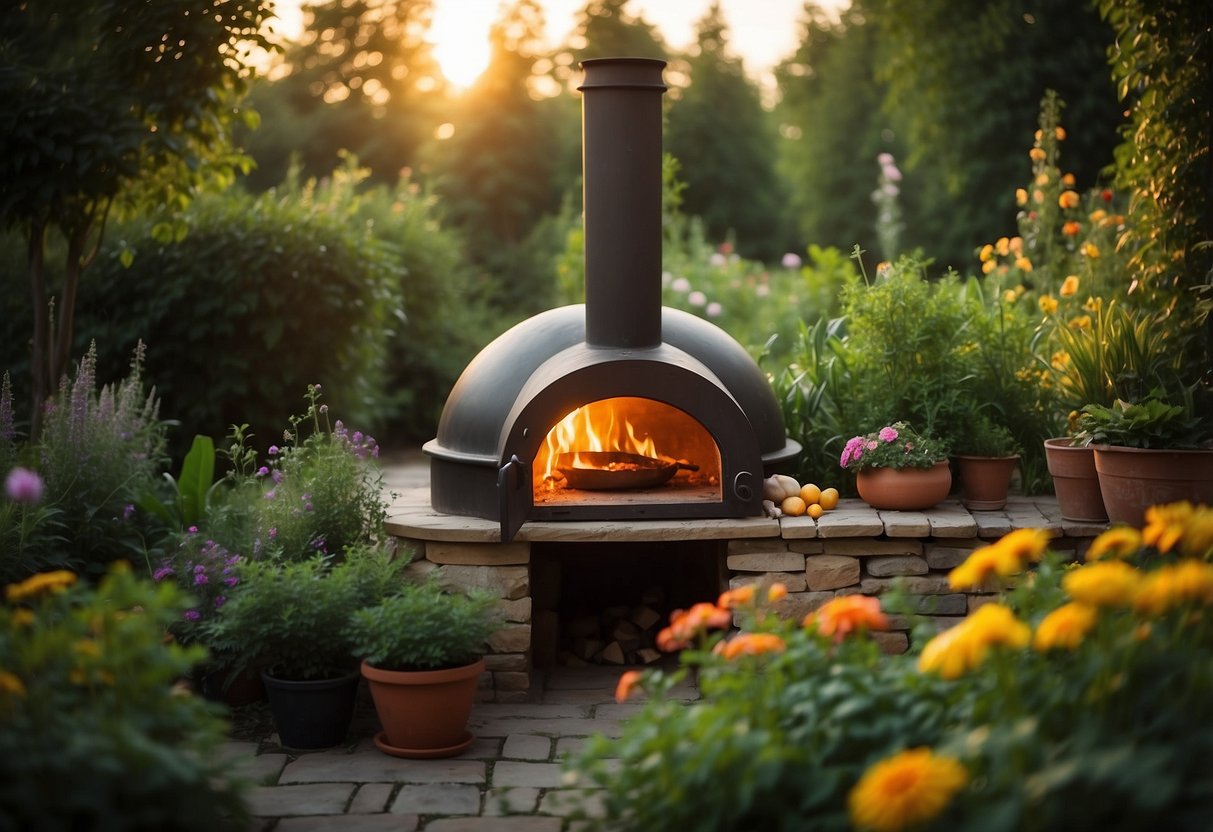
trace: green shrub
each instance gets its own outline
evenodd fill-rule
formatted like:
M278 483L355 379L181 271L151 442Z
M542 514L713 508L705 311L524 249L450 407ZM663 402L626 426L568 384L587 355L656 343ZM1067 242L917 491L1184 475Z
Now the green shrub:
M222 436L230 425L247 423L261 447L280 441L279 426L286 424L294 391L315 380L325 385L329 400L363 424L384 415L383 382L391 314L399 308L398 287L403 269L368 229L322 203L305 187L302 193L284 197L271 192L255 198L234 191L198 198L184 216L189 234L165 245L152 239L155 216L118 229L81 286L77 331L81 337L96 337L108 352L128 352L138 339L149 345L146 373L156 380L164 414L179 422L173 456L184 453L193 435Z
M170 583L157 587L133 576L127 567L114 565L95 588L76 582L70 572L41 573L6 589L6 603L0 605L0 770L0 829L212 830L247 827L249 819L241 797L243 785L234 779L221 751L226 729L216 706L172 687L206 652L165 642L164 632L186 606L186 598Z
M699 647L681 653L682 670L644 673L638 685L652 697L614 740L596 738L571 766L582 786L605 789L603 827L617 830L874 829L1002 830L1139 829L1155 824L1198 830L1213 810L1207 760L1213 749L1213 616L1213 511L1182 503L1151 508L1143 531L1117 526L1093 542L1081 567L1047 551L1048 532L1023 528L974 553L948 576L953 590L1008 587L960 623L935 635L927 621L914 624L911 654L882 657L862 631L881 625L882 613L859 595L836 598L798 625L773 615L745 615L742 633L723 642L703 634L715 616L689 611L671 625L679 639L698 638ZM674 683L690 670L697 674L701 699L688 703L666 698ZM624 678L618 698L627 698L635 680Z

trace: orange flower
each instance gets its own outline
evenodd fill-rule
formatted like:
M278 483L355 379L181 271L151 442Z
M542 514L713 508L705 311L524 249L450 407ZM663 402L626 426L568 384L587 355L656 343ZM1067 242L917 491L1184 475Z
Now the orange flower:
M1015 253L1017 255L1021 255L1023 251L1023 247L1024 243L1023 238L1019 236L1014 236L1008 242L1008 246L1011 252Z
M676 637L671 627L666 627L659 631L656 637L656 643L658 648L665 652L672 652L690 647L690 642L686 640Z
M1075 185L1076 179L1073 173L1065 173L1061 179L1061 183L1067 187L1071 188Z
M719 643L713 651L727 660L732 660L740 656L755 656L770 653L784 652L786 645L782 638L774 634L768 633L742 633L728 641Z
M768 588L767 598L769 602L774 603L787 597L788 591L786 585L777 581Z
M631 670L622 674L617 685L615 693L615 698L616 702L621 704L627 700L641 681L642 677L641 671Z
M1022 206L1026 204L1028 200L1028 195L1026 190L1022 188L1017 188L1015 192L1016 200L1017 205Z
M1030 260L1026 257L1020 256L1015 261L1015 266L1020 270L1026 272L1030 272L1033 270L1033 266Z
M1039 308L1047 315L1050 315L1056 312L1058 308L1058 301L1050 295L1047 294L1040 297L1038 301Z
M1079 234L1081 230L1081 225L1076 221L1067 221L1062 228L1062 233L1067 236L1075 236Z
M1042 187L1048 185L1050 180L1049 174L1046 172L1041 172L1034 179L1035 184Z
M1068 275L1065 279L1059 291L1059 295L1063 297L1071 297L1078 291L1079 285L1079 279L1077 275Z
M1089 605L1111 607L1130 606L1141 586L1142 573L1126 563L1119 561L1100 561L1071 571L1063 576L1062 587L1073 600Z
M1066 132L1062 126L1058 125L1055 129L1055 135L1058 141L1064 141L1066 138Z
M675 610L670 617L671 625L658 633L657 642L659 649L669 652L674 650L683 649L690 645L691 641L709 629L721 629L729 627L732 621L732 615L728 609L722 609L711 603L702 602L694 605L688 610Z
M964 765L954 758L934 755L929 748L921 747L900 752L873 765L862 776L848 796L849 813L854 827L882 832L893 832L919 826L934 819L944 811L955 795L967 785L969 777Z
M1092 562L1105 559L1121 559L1131 556L1142 546L1142 538L1140 532L1130 526L1117 526L1101 533L1089 546L1085 555L1085 561Z
M876 630L887 630L889 625L888 619L881 609L879 599L874 597L859 595L848 595L835 598L816 611L808 614L803 621L804 627L816 626L818 632L824 636L833 638L836 643L841 641L851 633L869 629Z
M987 243L979 250L979 260L984 263L992 260L994 256L994 246Z
M988 274L995 270L998 264L995 260L988 260L982 263L982 270L983 274Z
M1088 216L1092 223L1099 223L1108 216L1106 211L1102 209L1097 209Z
M1161 553L1167 553L1183 538L1185 529L1193 514L1193 506L1187 500L1170 504L1149 506L1145 514L1146 524L1142 531L1141 538L1143 543L1156 549Z
M1177 563L1165 566L1147 575L1134 601L1134 607L1143 614L1153 616L1161 615L1171 608L1192 603L1206 605L1213 603L1213 565L1194 559L1185 559Z
M1100 252L1097 246L1089 242L1082 246L1082 253L1090 259L1096 259L1100 256Z
M999 256L1008 256L1010 249L1010 240L1006 237L1000 237L995 244L995 249Z
M750 584L728 590L720 595L716 605L721 609L731 610L743 605L748 605L753 603L755 591L755 584Z
M1043 149L1034 147L1029 151L1029 155L1033 162L1037 162L1044 161L1046 157L1046 153Z
M1078 207L1081 201L1078 192L1071 190L1066 190L1061 193L1058 198L1059 206L1064 209L1070 209Z

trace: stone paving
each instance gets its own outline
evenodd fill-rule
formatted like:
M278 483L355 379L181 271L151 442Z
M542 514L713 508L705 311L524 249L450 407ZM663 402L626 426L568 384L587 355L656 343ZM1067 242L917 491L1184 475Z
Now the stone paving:
M347 745L315 752L295 752L279 747L272 734L256 741L230 741L227 750L236 771L256 783L248 797L260 831L336 830L340 832L371 832L382 830L441 832L570 832L584 825L572 816L580 811L593 818L601 813L601 797L595 792L571 787L562 762L580 751L590 735L618 736L622 722L642 705L614 703L613 694L621 669L594 667L548 671L535 686L534 702L514 704L477 704L469 726L477 739L460 757L441 760L405 760L381 753L370 740L375 726L362 701ZM685 686L674 694L692 700L695 691Z

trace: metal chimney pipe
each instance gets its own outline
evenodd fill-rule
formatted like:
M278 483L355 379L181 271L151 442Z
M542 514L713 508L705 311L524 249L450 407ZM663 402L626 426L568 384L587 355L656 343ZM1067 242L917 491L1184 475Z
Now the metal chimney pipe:
M586 307L586 342L594 347L645 348L661 345L662 163L662 96L667 88L661 77L665 61L643 58L602 58L583 61L584 79L580 87L582 94L584 239Z

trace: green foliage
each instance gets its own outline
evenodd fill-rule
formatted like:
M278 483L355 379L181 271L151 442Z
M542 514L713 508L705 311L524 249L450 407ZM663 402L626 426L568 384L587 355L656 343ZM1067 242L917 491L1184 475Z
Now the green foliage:
M1008 427L995 421L988 413L978 410L968 416L957 420L957 426L948 434L952 453L956 454L987 457L1004 457L1020 454L1022 449Z
M715 648L715 637L680 655L681 669L645 673L639 686L651 697L615 739L595 738L569 766L580 786L604 789L605 818L589 820L590 827L623 830L851 829L857 824L856 805L883 812L890 828L907 828L906 806L931 807L912 828L940 830L1139 828L1154 822L1194 829L1213 809L1206 758L1213 745L1213 625L1207 613L1213 577L1207 511L1182 504L1156 508L1144 533L1118 528L1092 546L1125 552L1131 562L1077 567L1050 553L989 605L992 615L976 613L908 655L881 656L875 644L858 632L826 638L825 624L847 613L822 609L803 628L773 615L747 619L742 628L777 635L782 645L753 656ZM859 796L855 786L880 763L917 747L964 766L958 792L940 794L932 777L916 776ZM1022 532L972 554L971 559L1026 561ZM689 672L695 673L701 697L691 703L669 699L672 687ZM1143 535L1160 542L1167 551L1140 547ZM931 625L920 621L913 632L930 637Z
M33 321L31 365L35 431L43 399L52 392L73 351L73 321L81 272L92 258L112 207L121 215L155 206L168 214L153 230L160 240L180 231L172 216L201 188L229 184L235 171L249 162L233 150L230 135L234 122L251 117L238 106L251 70L245 63L254 47L267 46L262 30L270 10L264 0L176 0L154 3L117 3L104 0L45 2L14 6L0 17L0 61L6 69L0 80L0 133L5 137L0 159L0 179L6 183L0 201L0 226L19 228L25 240ZM49 285L45 267L49 231L61 234L65 243L62 287ZM53 316L48 299L58 290Z
M356 169L338 170L325 188L292 180L281 193L251 197L236 191L198 199L184 217L191 231L183 240L162 245L153 238L154 217L120 228L117 241L94 267L95 278L81 287L81 306L90 312L78 323L83 336L96 337L108 352L129 351L138 339L155 345L145 369L157 382L163 409L179 423L179 454L190 436L221 436L229 425L247 423L264 447L274 441L290 415L294 392L311 382L323 382L328 400L351 418L366 423L384 416L384 371L403 270L401 262L367 224L356 222ZM122 266L118 252L129 245L138 253L129 268Z
M358 547L346 551L345 559L336 563L319 556L291 562L274 559L245 560L239 569L240 589L205 626L202 638L218 654L231 657L235 666L265 668L276 677L293 680L332 678L356 667L345 625L355 610L376 602L394 581L399 581L402 563L380 548Z
M762 108L757 85L745 76L743 63L728 51L728 29L715 4L697 24L697 51L687 60L690 85L671 99L664 147L678 160L687 186L683 195L683 210L701 219L710 239L734 241L739 251L750 257L770 261L787 252L789 235L782 186L774 171L775 135L767 113Z
M242 799L243 784L233 778L222 749L226 731L216 706L172 687L205 655L202 650L165 642L164 633L186 605L185 597L169 583L156 587L133 576L125 566L113 566L96 587L77 584L63 588L73 577L68 573L43 573L8 589L8 602L0 606L0 715L0 829L105 828L120 830L203 830L244 828L250 820Z
M1084 444L1103 444L1137 448L1170 449L1196 449L1209 439L1208 429L1203 429L1200 420L1190 415L1190 409L1169 403L1158 397L1159 390L1135 404L1118 399L1109 406L1089 404L1083 408L1076 421L1075 441Z
M1130 224L1125 245L1138 252L1134 269L1147 291L1180 300L1185 289L1201 290L1207 315L1213 281L1213 231L1213 153L1213 12L1207 3L1189 3L1179 0L1116 2L1102 0L1095 4L1116 37L1107 50L1119 99L1129 105L1130 121L1121 128L1122 143L1116 150L1116 183L1131 191Z
M182 463L179 475L175 479L167 471L162 475L167 487L167 501L162 501L157 495L149 493L140 497L137 504L140 509L154 515L170 528L179 531L204 522L209 507L210 495L214 486L215 453L213 440L209 437L197 435L194 440Z
M266 490L254 492L257 537L250 550L257 555L269 553L287 560L306 559L318 553L341 556L347 549L380 538L387 507L381 471L375 463L380 448L373 437L347 428L340 419L330 423L328 406L320 403L321 385L309 385L306 397L308 407L305 415L291 418L289 428L283 432L284 445L270 447L271 464L256 475L266 481Z
M477 660L486 651L486 640L501 626L495 611L498 599L486 593L460 593L444 591L434 579L423 583L407 585L374 606L368 606L354 612L347 627L353 654L378 668L388 670L433 670L466 665Z

